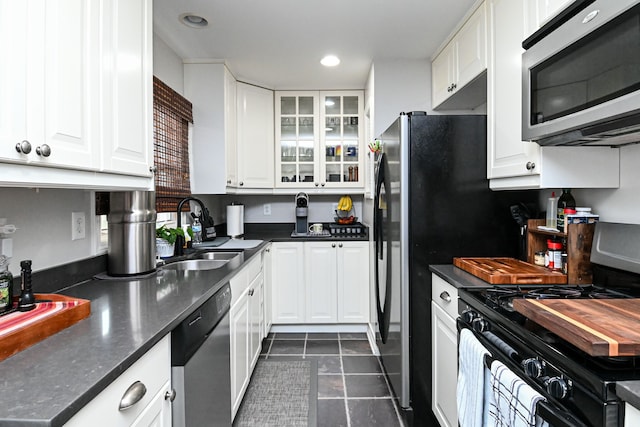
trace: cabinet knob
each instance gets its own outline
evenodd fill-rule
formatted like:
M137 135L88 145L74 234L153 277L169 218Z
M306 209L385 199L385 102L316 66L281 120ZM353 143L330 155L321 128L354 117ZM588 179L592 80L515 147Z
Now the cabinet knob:
M457 84L453 83L452 86L452 91L456 89L457 88Z
M343 244L341 243L338 245L341 249L343 246Z
M127 389L121 399L119 406L119 411L125 410L131 407L141 400L145 395L147 390L145 385L141 381L136 381Z
M30 143L26 140L24 140L21 142L16 144L15 148L18 153L26 154L30 153L32 148Z
M332 245L332 248L335 248L336 246L336 245L334 242Z
M164 399L169 401L172 402L175 400L176 394L176 393L175 389L171 389L165 393Z
M439 296L440 296L440 298L447 302L451 302L451 299L450 295L447 291L443 291Z
M228 185L231 184L231 180L229 178L226 182Z
M248 294L249 296L253 296L254 294L254 290L253 288L249 290Z
M149 170L151 173L155 173L157 172L157 168L154 164L154 166L150 166L149 169Z
M536 168L534 167L536 166L534 162L527 162L526 165L526 169L530 171Z
M268 248L264 251L269 252L270 252L270 248Z
M45 144L41 144L43 145L36 147L36 151L37 155L44 157L49 157L51 153L51 149L49 145Z
M317 188L319 185L319 183L316 182L315 185Z
M324 187L325 185L325 183L321 183L321 186Z
M239 182L239 185L242 186L244 185L244 182L240 181L242 182Z

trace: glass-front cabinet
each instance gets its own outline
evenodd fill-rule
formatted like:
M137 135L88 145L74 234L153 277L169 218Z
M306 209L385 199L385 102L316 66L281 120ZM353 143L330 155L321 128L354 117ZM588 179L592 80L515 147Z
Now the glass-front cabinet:
M363 95L361 91L311 92L298 92L285 91L276 93L276 186L282 188L333 188L363 188L364 177L362 171L362 135Z

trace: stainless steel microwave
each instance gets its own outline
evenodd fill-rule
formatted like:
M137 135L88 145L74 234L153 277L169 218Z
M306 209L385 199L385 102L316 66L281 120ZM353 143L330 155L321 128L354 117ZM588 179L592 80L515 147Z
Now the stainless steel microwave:
M624 0L578 0L571 4L552 20L522 43L526 50L522 57L523 70L522 79L523 100L522 139L536 142L541 145L621 145L640 142L640 1Z

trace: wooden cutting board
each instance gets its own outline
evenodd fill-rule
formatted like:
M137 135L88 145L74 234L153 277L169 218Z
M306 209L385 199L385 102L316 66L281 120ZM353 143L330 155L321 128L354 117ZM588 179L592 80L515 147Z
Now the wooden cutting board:
M547 268L535 265L512 258L454 258L453 263L456 267L460 268L485 281L492 284L567 284L567 276L559 272L552 271Z
M640 299L513 299L513 309L589 354L593 356L640 356Z

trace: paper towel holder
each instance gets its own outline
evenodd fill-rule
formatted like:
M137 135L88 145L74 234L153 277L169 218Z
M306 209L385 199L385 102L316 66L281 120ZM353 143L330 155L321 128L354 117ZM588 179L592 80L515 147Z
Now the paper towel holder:
M228 204L226 211L227 215L227 235L233 239L244 239L244 205L240 203L236 202L232 202L229 206Z

